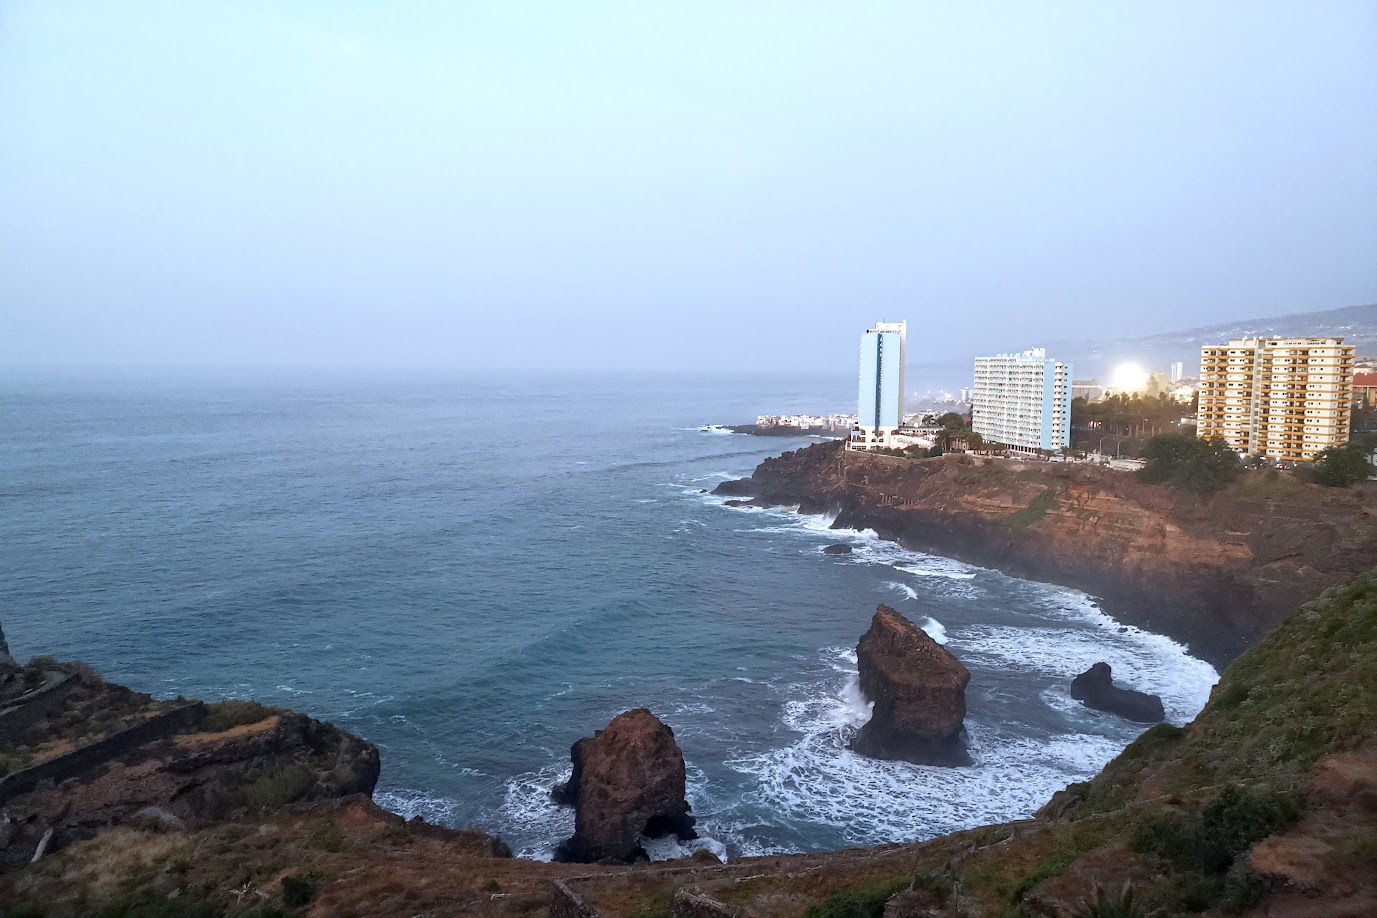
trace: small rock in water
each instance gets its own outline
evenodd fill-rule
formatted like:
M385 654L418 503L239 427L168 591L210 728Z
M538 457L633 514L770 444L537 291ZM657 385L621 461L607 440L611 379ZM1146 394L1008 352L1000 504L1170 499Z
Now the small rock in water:
M1088 707L1119 715L1134 722L1155 724L1165 720L1165 712L1159 696L1119 687L1113 684L1111 667L1106 662L1099 662L1073 680L1070 689L1071 696Z
M825 554L830 555L840 555L852 553L853 549L850 545L840 543L827 546L821 551Z

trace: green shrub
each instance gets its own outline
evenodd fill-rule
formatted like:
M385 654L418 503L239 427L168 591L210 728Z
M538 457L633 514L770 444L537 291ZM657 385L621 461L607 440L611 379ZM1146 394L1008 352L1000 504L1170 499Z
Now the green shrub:
M290 908L299 908L308 905L314 897L320 886L320 881L312 876L304 875L292 875L283 878L282 883L283 904Z
M336 853L342 851L345 845L345 838L338 826L333 822L324 822L312 829L308 836L309 843L314 847L325 852Z
M131 884L125 884L125 888L113 898L89 914L96 918L214 918L216 911L211 904L180 896L171 899L167 894L147 886L135 887Z
M1011 529L1025 529L1043 519L1050 510L1057 509L1060 505L1054 489L1047 489L1032 499L1027 507L1009 514L1005 519Z
M883 918L885 906L889 899L910 886L913 878L906 876L895 879L882 881L856 888L839 890L830 894L820 903L809 908L806 913L806 918Z
M1037 864L1032 871L1020 879L1009 893L1008 900L1011 905L1017 905L1029 891L1040 883L1064 872L1079 856L1073 852L1063 852L1049 857Z
M1374 475L1374 468L1370 459L1373 447L1365 442L1353 442L1340 447L1325 449L1316 455L1314 463L1300 472L1303 477L1317 484L1330 487L1349 487Z
M1136 474L1140 481L1152 484L1165 484L1172 488L1204 495L1214 493L1237 479L1242 470L1242 464L1237 454L1221 439L1201 440L1194 437L1175 435L1160 435L1149 439L1143 449L1144 466Z
M248 700L231 699L212 704L207 707L207 714L201 725L201 730L210 733L223 732L237 727L261 722L269 717L282 713L283 709L264 705L256 701Z
M1091 900L1082 900L1083 908L1077 914L1076 918L1148 918L1154 913L1137 896L1131 882L1126 882L1117 894L1108 892L1096 884Z
M1133 843L1139 851L1159 856L1181 868L1207 874L1222 875L1254 844L1292 822L1299 816L1303 802L1302 795L1292 791L1277 791L1268 787L1244 788L1238 785L1229 785L1198 814L1153 813L1144 816L1134 830Z
M245 800L252 807L259 809L275 809L301 799L315 783L315 776L310 770L300 764L290 764L265 772L244 787Z

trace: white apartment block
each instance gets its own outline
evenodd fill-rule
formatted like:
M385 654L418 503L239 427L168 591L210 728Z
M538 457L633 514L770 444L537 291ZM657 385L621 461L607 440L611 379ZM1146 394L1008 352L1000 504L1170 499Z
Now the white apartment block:
M972 429L987 441L1029 451L1055 451L1070 445L1070 410L1072 394L1072 365L1048 358L1045 349L1037 348L1019 353L977 358L975 362L975 382L972 394Z
M1197 434L1201 439L1222 438L1237 452L1286 461L1311 461L1319 451L1347 443L1350 429L1355 349L1337 337L1233 339L1225 345L1202 347Z

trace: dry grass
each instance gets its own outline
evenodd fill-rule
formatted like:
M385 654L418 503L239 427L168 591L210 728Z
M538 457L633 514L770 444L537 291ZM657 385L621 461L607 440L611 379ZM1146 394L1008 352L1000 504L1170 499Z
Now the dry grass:
M272 715L266 719L253 723L237 726L218 732L208 732L180 735L174 738L176 744L184 748L194 748L217 742L270 732L280 723L280 716Z

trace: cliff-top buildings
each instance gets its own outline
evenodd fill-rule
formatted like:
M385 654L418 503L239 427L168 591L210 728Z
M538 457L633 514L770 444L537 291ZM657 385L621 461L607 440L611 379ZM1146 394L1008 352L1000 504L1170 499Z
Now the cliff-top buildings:
M1231 339L1226 345L1202 347L1197 434L1202 439L1223 438L1235 451L1282 461L1311 461L1319 451L1347 443L1351 419L1355 348L1336 337L1284 338Z
M906 322L889 323L880 322L862 334L860 344L858 403L858 416L851 440L851 448L870 449L891 445L894 434L903 422L904 370L906 355Z
M975 380L972 398L972 429L988 442L1001 444L1023 451L1055 451L1070 445L1070 412L1072 393L1072 366L1047 357L1045 349L1035 348L1016 354L1005 354L975 359Z

